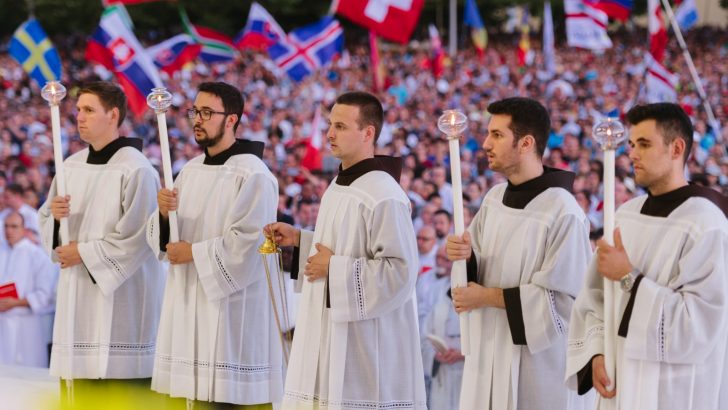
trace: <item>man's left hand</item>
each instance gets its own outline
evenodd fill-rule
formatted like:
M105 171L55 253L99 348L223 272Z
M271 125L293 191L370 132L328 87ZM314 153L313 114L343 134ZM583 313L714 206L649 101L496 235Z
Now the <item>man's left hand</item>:
M634 269L630 262L623 245L619 228L614 230L614 246L609 245L603 238L597 241L597 271L605 277L614 281L618 281Z
M304 272L310 282L326 277L329 272L329 263L333 254L332 250L319 243L315 244L317 253L307 259L307 263L305 267Z
M77 242L73 241L68 245L60 246L55 249L56 254L60 262L61 268L69 268L81 264L82 260L80 255L78 251L78 246Z
M166 247L167 256L171 264L174 265L186 264L192 262L193 262L192 246L189 242L181 241L180 242L168 243Z
M5 298L0 298L0 312L4 312L14 308L18 306L21 306L20 299L9 297Z

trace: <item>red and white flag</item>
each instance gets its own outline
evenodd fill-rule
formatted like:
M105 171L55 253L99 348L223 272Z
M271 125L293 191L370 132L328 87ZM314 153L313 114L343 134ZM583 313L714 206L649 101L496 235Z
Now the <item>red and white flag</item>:
M612 43L607 33L608 16L604 12L593 7L588 3L582 0L565 0L564 5L565 6L567 42L570 47L576 47L594 50L601 50L612 47Z
M656 61L661 63L663 61L668 39L664 19L662 15L662 9L660 5L660 0L648 0L648 26L649 32L650 52Z
M646 70L647 70L645 82L646 82L647 97L648 103L665 102L677 102L677 93L676 88L679 82L679 76L672 73L659 62L654 59L649 53L646 57Z
M333 0L332 9L336 13L352 21L373 31L385 39L404 44L407 43L417 23L424 4L424 0Z

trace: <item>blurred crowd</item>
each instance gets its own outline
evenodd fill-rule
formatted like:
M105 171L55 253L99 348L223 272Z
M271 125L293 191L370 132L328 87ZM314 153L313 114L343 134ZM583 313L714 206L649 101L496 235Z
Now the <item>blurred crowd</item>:
M551 166L577 172L574 194L590 218L595 236L600 228L602 157L590 134L593 124L609 115L620 115L645 98L643 79L645 48L640 33L616 34L614 48L598 55L589 51L562 47L557 48L557 71L551 76L545 69L537 40L532 42L534 58L531 65L519 67L513 39L491 40L483 60L470 50L463 50L447 62L440 78L433 76L431 50L425 46L414 48L393 47L382 52L386 82L378 94L385 104L385 124L378 142L378 154L403 156L405 165L402 185L412 199L415 228L434 224L433 214L440 209L452 213L448 146L435 124L443 109L463 109L470 121L462 141L462 176L467 214L474 214L489 187L503 180L490 171L481 147L488 123L487 105L494 100L517 95L539 99L551 113L552 128L544 161ZM340 91L357 89L372 90L372 70L367 46L349 49L336 63L297 84L276 71L276 67L262 54L245 53L235 62L214 65L192 64L163 81L173 94L173 106L167 114L174 173L199 152L185 114L196 93L196 86L202 81L221 80L238 86L245 93L245 114L239 137L266 142L265 161L278 177L281 190L279 211L301 226L313 226L317 211L317 203L339 165L325 146L326 111ZM50 127L50 113L37 88L7 54L0 54L0 190L11 183L22 187L22 199L36 209L44 199L54 171ZM724 192L728 189L728 156L724 142L728 140L728 126L720 130L710 123L678 48L668 49L667 68L680 75L679 101L694 121L696 142L688 168L691 180ZM728 32L702 28L688 33L689 47L719 124L725 124L728 116ZM62 139L66 156L83 148L75 126L75 89L86 80L111 78L112 74L86 63L82 39L60 46L64 68L64 80L70 91L61 108ZM123 135L144 138L146 155L158 166L161 162L156 123L151 111L140 117L129 115L122 128ZM617 154L617 204L641 192L633 181L624 145ZM313 134L322 135L321 149L311 142ZM320 106L322 114L317 122L316 109Z
M558 46L556 74L546 72L539 42L533 39L532 64L519 67L516 51L517 37L492 37L483 59L472 50L462 50L447 62L440 77L434 77L431 50L425 43L418 47L390 47L381 51L386 83L376 92L385 106L385 123L377 144L377 154L401 156L405 165L400 183L412 201L412 214L420 254L421 274L431 270L444 274L449 265L438 267L438 249L452 228L452 198L448 144L435 124L444 109L463 109L470 121L461 141L461 162L466 224L472 219L489 187L505 181L502 176L491 171L481 147L487 132L489 102L508 97L523 96L540 100L550 112L552 125L544 164L576 172L574 195L590 219L593 239L601 237L603 192L601 152L590 136L594 123L609 116L619 116L645 98L644 79L645 32L622 32L612 35L615 47L600 54ZM265 55L245 52L234 62L214 65L192 64L163 81L173 95L173 104L167 115L174 174L199 153L185 110L191 107L199 82L218 80L238 86L245 95L245 115L237 137L266 142L264 160L279 180L279 218L306 229L315 226L319 200L339 167L326 145L327 109L343 90L372 90L372 72L368 46L351 48L331 66L297 84L281 74ZM0 53L0 191L0 208L38 207L44 200L54 172L49 110L37 87L8 55ZM709 122L680 51L672 41L665 60L668 69L680 75L679 101L694 122L695 140L687 171L690 180L728 194L728 31L705 28L688 32L687 43L721 129ZM75 90L86 80L112 78L112 74L85 62L83 39L70 39L59 47L69 94L60 107L64 156L84 148L75 127ZM145 155L162 168L155 117L151 111L140 117L127 116L121 135L145 139ZM643 192L635 185L625 143L617 152L616 206ZM431 307L421 306L420 321Z

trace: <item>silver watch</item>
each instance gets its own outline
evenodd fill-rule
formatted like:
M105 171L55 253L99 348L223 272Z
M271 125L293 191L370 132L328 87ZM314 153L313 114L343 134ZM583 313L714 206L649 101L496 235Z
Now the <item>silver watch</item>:
M629 293L633 287L638 274L638 271L635 269L628 273L619 280L622 291Z

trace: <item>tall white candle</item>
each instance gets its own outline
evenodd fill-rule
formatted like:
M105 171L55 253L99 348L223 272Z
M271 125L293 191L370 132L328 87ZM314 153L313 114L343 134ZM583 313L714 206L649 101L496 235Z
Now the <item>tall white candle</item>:
M166 118L166 110L171 105L172 95L163 87L153 88L151 93L147 96L147 103L156 113L159 132L160 148L162 157L163 179L165 189L173 190L174 188L167 125ZM169 211L170 243L179 242L179 237L177 215L177 211Z
M50 81L42 88L41 93L42 97L48 102L50 107L55 169L55 177L57 192L60 197L65 197L67 193L66 189L64 169L62 145L60 129L60 114L59 105L61 101L66 95L66 88L58 81ZM65 217L60 219L60 237L61 245L68 245L70 240L69 236L68 219L69 218Z
M608 118L596 124L593 130L593 137L600 145L603 151L604 169L603 179L604 197L603 213L604 217L604 238L610 245L614 245L613 236L615 225L615 151L618 146L626 137L624 126L617 119ZM615 311L618 307L615 301L616 293L616 283L610 279L604 278L604 292L605 366L611 385L607 388L611 391L616 387L616 357L617 319L618 315Z
M455 110L446 110L438 121L438 128L447 135L449 142L453 202L454 234L461 237L464 233L463 199L462 188L460 157L459 136L467 128L467 118L462 112ZM451 288L467 287L467 265L465 260L454 261L451 271ZM468 312L459 313L460 326L461 350L463 355L470 355L470 335L471 329Z

